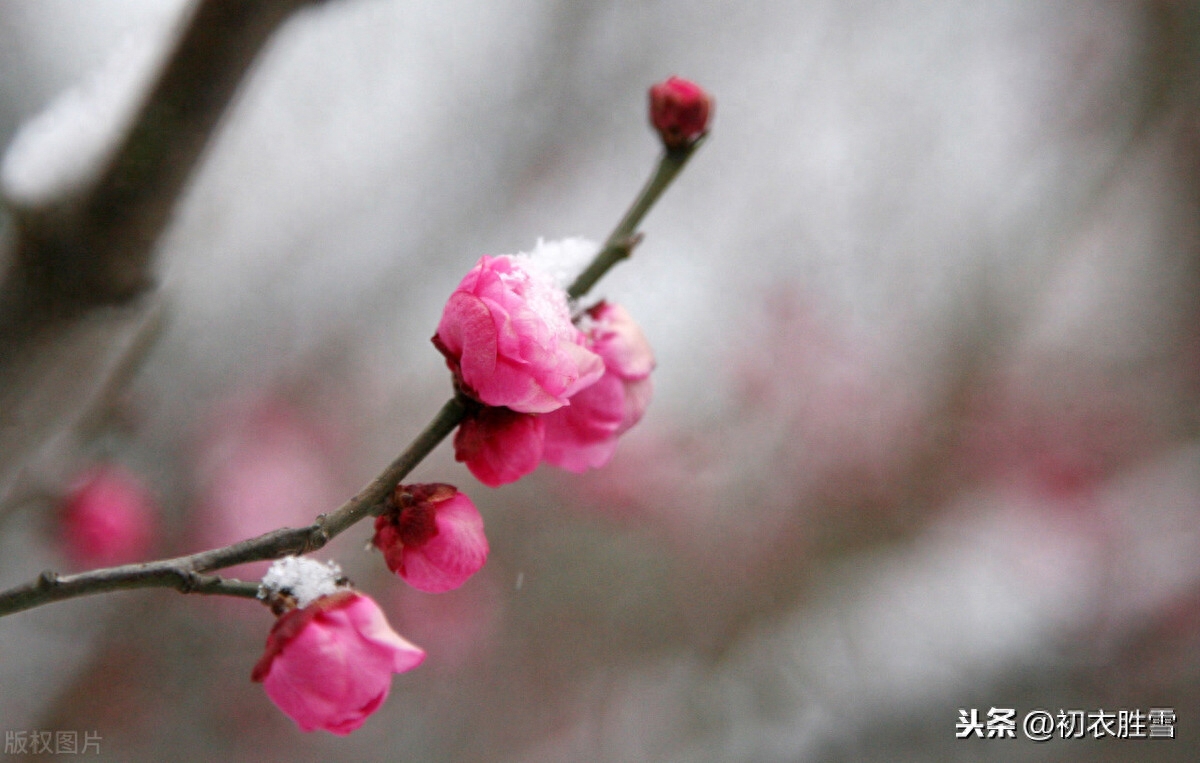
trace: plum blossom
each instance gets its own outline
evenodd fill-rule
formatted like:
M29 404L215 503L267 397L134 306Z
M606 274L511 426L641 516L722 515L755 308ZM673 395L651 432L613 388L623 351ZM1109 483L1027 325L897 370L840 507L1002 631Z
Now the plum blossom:
M101 465L93 468L84 473L71 488L64 502L61 517L61 537L65 551L76 566L106 566L135 562L145 554L154 538L157 506L142 482L129 471L114 465Z
M712 108L712 99L701 87L686 79L673 76L662 82L654 85L649 89L650 115L651 123L658 132L666 148L671 149L681 148L696 140L706 131Z
M591 256L596 246L582 238L550 242L540 241L532 254L482 258L450 297L433 341L454 374L456 388L469 399L464 419L454 438L455 456L484 484L495 487L515 481L535 470L543 460L577 473L606 464L616 449L616 438L640 419L651 397L654 356L643 333L622 307L602 302L572 320L564 287L582 256Z
M520 413L545 413L566 405L572 395L595 382L605 372L601 358L584 346L584 336L571 321L565 291L548 275L515 256L483 256L450 296L432 342L443 353L461 391L486 405L506 407Z
M376 519L373 544L383 552L388 567L415 588L429 593L440 593L458 588L485 564L489 549L480 514L469 497L450 485L436 484L398 485L385 512Z
M340 478L343 468L336 427L309 415L280 396L268 394L230 396L211 410L194 454L197 504L194 511L198 519L194 543L201 547L223 546L281 527L308 523L316 515L344 499L344 487ZM266 569L263 562L237 566L231 574L247 577L260 577Z
M536 470L540 463L544 452L545 426L542 416L520 413L504 408L478 406L471 409L455 434L454 445L456 460L465 464L474 476L487 486L496 487L513 482Z
M655 365L653 353L643 333L624 308L618 305L601 302L586 313L590 321L587 333L589 347L603 359L606 372L599 381L573 396L569 406L544 415L545 434L543 456L546 462L574 472L580 472L605 465L615 452L618 437L641 419L652 396L652 383L649 377Z
M270 631L264 654L252 671L251 680L262 683L269 698L304 731L322 729L343 736L362 726L366 718L378 709L389 694L392 674L409 671L422 663L426 653L401 637L391 628L379 606L370 598L345 587L281 614ZM295 570L308 588L321 591L323 583L311 579L338 574L338 568L303 559ZM290 593L286 587L276 592Z

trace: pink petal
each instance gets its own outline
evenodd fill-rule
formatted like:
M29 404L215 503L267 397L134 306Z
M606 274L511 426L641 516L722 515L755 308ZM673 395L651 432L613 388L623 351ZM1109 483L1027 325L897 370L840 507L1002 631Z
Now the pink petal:
M394 632L373 600L361 594L349 593L319 599L304 609L295 611L281 617L268 640L267 652L252 676L261 680L269 697L306 732L321 728L342 736L360 727L389 695L392 673L412 669L424 659L424 653Z
M474 386L475 380L485 379L493 372L497 356L496 349L497 338L491 314L486 305L476 297L456 291L447 303L437 333L447 349L457 356L457 361L468 384Z
M649 405L653 394L653 384L651 378L647 378L624 382L624 412L621 424L617 431L618 435L622 434L640 421Z
M75 483L67 497L62 513L62 538L68 555L76 566L108 566L133 562L144 556L153 540L158 509L148 491L135 475L117 466L99 466L88 471Z
M416 589L432 593L440 593L458 588L485 564L489 550L480 513L465 494L459 493L452 499L436 504L436 521L439 532L421 547L404 551L404 579Z
M655 358L649 343L639 326L622 306L612 303L603 303L589 313L595 322L593 329L593 350L602 357L608 371L630 380L647 377L655 367Z
M392 671L396 673L406 672L420 665L425 660L425 652L402 637L392 629L381 609L370 597L360 595L344 609L348 620L363 638L374 643L392 655Z
M454 438L455 459L466 464L474 476L488 486L495 487L513 482L537 469L542 457L544 434L544 426L541 417L516 412L503 408L483 408L462 422Z
M570 406L545 415L545 441L543 458L549 463L571 471L579 472L602 466L610 459L616 448L616 437L624 419L626 409L624 383L612 373L572 397Z

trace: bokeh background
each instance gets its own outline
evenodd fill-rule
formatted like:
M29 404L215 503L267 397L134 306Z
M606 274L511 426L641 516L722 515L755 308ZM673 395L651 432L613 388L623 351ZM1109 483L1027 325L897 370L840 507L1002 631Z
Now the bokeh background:
M716 99L712 136L644 224L645 243L596 290L637 316L658 353L655 402L608 467L580 477L548 469L498 491L476 484L444 444L411 479L454 482L481 506L493 550L487 567L460 591L436 596L405 590L355 527L317 555L337 559L430 659L395 681L387 705L349 738L299 732L248 679L272 620L257 604L148 590L62 603L0 619L0 729L98 732L106 760L606 761L1195 760L1200 720L1200 8L1188 2L645 2L331 0L299 11L273 36L217 130L155 251L156 288L129 320L100 315L86 349L113 354L66 383L50 374L32 403L2 413L5 427L37 428L36 446L8 453L0 500L0 585L17 585L47 568L67 570L57 516L66 485L91 463L117 463L139 475L162 508L153 555L185 553L314 517L349 496L405 445L450 393L448 373L429 341L446 295L480 255L529 251L539 238L605 237L650 171L659 149L645 119L645 88L673 73L701 82ZM0 144L5 145L0 240L11 247L18 210L48 204L84 181L130 113L190 6L161 0L0 0ZM1174 708L1176 740L956 740L959 707L1100 710Z

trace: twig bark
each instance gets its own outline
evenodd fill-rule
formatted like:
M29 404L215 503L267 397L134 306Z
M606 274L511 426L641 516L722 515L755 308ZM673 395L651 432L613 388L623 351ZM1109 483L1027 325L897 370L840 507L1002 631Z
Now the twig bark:
M641 240L635 233L642 220L703 142L704 135L698 140L679 148L665 152L660 158L653 173L623 217L614 229L595 258L567 289L568 296L574 300L584 295L618 262L630 256L632 250Z

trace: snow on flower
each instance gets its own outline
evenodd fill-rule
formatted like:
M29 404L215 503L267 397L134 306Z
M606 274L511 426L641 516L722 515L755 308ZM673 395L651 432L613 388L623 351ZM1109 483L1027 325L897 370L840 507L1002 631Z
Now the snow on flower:
M531 258L506 255L483 256L462 281L447 301L433 341L436 347L443 353L460 389L482 403L525 413L544 413L563 407L573 394L595 382L605 372L601 358L584 346L584 336L572 322L564 289L543 268L536 266Z
M61 517L61 537L65 551L76 566L106 566L135 562L145 554L153 539L157 507L147 490L136 476L120 467L106 465L95 467L84 473L70 490L63 505Z
M265 652L252 671L252 681L261 682L269 698L304 731L321 729L343 736L360 727L382 704L389 694L392 674L411 670L423 662L426 653L398 635L389 625L383 612L371 598L350 590L342 590L280 615L268 636Z
M419 484L397 487L386 511L376 519L373 543L384 553L387 566L415 588L432 593L440 593L458 588L485 564L489 549L481 516L469 497L448 484Z
M338 591L342 577L342 571L339 565L331 561L322 563L307 557L288 556L274 561L262 581L262 587L270 591L287 593L294 597L298 606L304 607L321 597L331 595Z
M655 365L653 353L643 333L623 307L602 302L587 312L590 323L587 327L588 344L604 361L605 373L601 380L570 398L571 405L543 416L545 433L543 458L549 463L571 471L580 472L605 465L615 452L618 437L640 420L651 398L652 384L649 376Z

